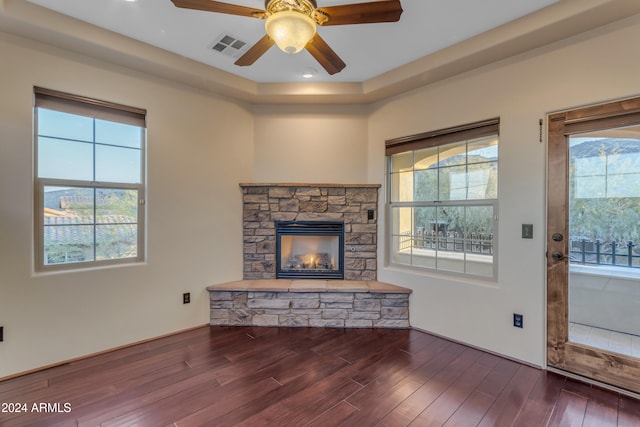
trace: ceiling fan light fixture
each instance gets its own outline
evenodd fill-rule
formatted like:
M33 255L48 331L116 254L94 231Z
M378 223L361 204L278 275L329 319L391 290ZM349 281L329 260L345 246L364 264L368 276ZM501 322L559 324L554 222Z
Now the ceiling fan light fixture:
M278 12L273 14L266 19L265 26L266 31L269 36L283 52L290 54L299 53L316 34L316 23L311 17L302 13L292 10Z

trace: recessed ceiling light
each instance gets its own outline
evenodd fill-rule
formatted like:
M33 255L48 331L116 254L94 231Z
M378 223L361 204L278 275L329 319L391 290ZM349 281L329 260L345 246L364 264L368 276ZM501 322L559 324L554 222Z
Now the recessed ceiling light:
M304 78L306 79L310 79L317 75L317 70L313 68L305 68L301 73L300 75Z

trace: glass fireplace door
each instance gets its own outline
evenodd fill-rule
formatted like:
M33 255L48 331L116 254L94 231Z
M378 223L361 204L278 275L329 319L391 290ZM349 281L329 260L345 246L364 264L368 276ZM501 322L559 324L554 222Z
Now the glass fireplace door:
M296 222L279 222L276 226L276 278L294 278L343 279L344 275L343 257L344 251L344 225L339 223Z

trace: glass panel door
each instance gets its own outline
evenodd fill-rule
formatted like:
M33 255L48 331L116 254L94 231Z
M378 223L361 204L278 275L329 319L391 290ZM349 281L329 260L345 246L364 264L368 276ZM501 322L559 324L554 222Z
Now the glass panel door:
M549 116L548 150L547 237L547 362L549 366L635 392L640 392L640 354L638 350L640 327L640 253L635 249L640 237L640 124L640 97L616 102L557 113Z
M640 126L631 127L576 134L568 137L569 159L569 341L629 356L640 357L640 264Z

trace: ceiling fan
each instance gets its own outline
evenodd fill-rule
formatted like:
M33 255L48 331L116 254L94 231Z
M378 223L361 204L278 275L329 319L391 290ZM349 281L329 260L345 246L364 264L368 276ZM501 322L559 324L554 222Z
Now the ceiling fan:
M388 22L398 22L403 11L399 0L379 0L363 3L358 3L318 8L315 0L265 0L265 10L211 0L171 0L176 7L243 16L266 20L265 27L267 34L234 63L239 66L250 66L275 44L286 53L294 54L305 48L329 74L333 75L341 71L347 65L316 32L316 25L325 26Z

